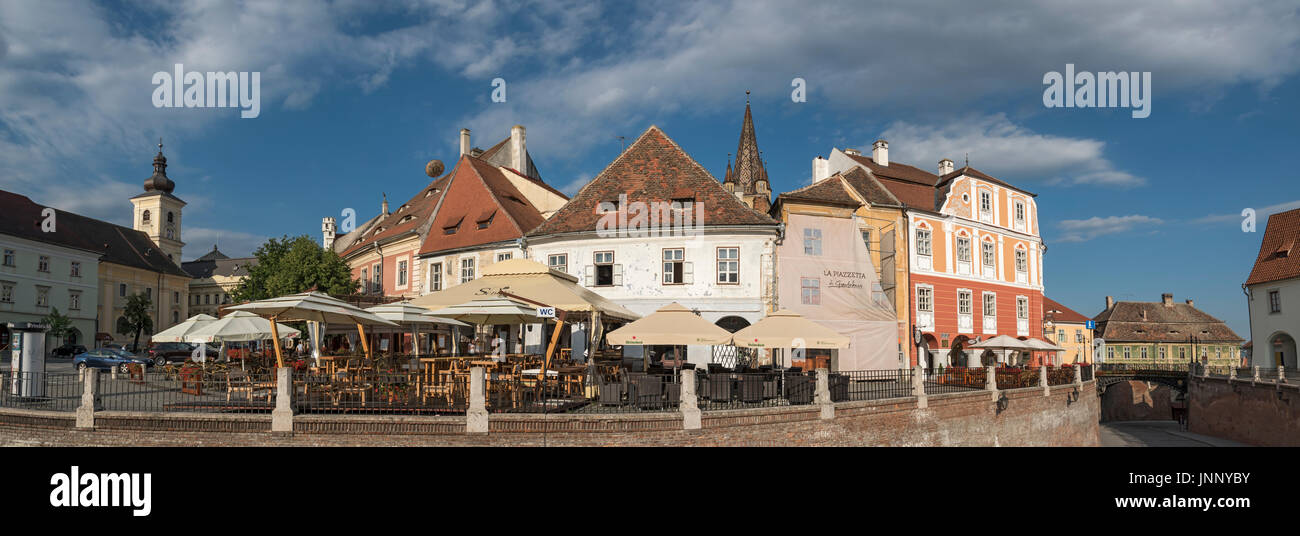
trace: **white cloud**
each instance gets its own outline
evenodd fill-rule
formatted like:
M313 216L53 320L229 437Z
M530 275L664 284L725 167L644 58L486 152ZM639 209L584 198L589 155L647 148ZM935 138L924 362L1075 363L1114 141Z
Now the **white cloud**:
M1255 209L1256 221L1261 224L1267 221L1267 217L1273 214L1300 208L1300 200L1296 200ZM1191 223L1198 224L1233 223L1239 223L1243 221L1244 217L1239 210L1237 213L1229 214L1213 214L1192 220ZM1255 208L1253 207L1242 207L1245 208Z
M1131 231L1140 226L1148 227L1160 225L1164 223L1162 219L1141 215L1094 217L1082 220L1062 220L1057 224L1062 234L1056 242L1084 242L1101 236Z
M940 126L924 126L895 121L880 136L890 142L890 159L935 171L939 158L950 158L960 167L965 163L965 156L969 154L972 167L1001 178L1029 181L1037 180L1058 183L1129 187L1144 184L1145 180L1114 168L1113 164L1103 156L1105 143L1099 140L1074 138L1042 134L1014 124L1003 114L960 118ZM872 143L864 143L862 147L870 147Z

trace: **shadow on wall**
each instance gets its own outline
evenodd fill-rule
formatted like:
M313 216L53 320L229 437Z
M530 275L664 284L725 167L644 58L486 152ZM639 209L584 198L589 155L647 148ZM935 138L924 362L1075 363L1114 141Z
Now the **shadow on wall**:
M1100 422L1146 420L1170 420L1172 414L1170 404L1172 397L1177 396L1177 391L1167 385L1140 381L1129 381L1111 385L1102 396L1100 402Z

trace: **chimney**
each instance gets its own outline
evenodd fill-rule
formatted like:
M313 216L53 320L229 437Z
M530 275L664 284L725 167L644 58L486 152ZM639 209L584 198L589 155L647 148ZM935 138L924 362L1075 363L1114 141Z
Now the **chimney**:
M512 158L511 167L521 174L527 175L527 165L525 133L525 127L521 125L515 125L511 131L511 140Z
M954 171L954 162L951 160L946 158L939 161L939 175L941 176L945 175Z
M323 239L322 243L324 249L332 251L336 235L335 218L331 217L325 217L322 221L322 225Z
M470 152L471 148L470 135L470 130L463 127L460 131L460 155L462 156Z
M874 142L872 159L876 164L887 167L889 165L888 152L888 142L882 139Z
M1194 306L1194 301L1191 299L1186 299L1185 302L1187 305L1195 307Z
M814 183L823 179L830 175L829 160L817 156L813 159L812 166L812 182Z
M382 193L383 196L381 206L381 216L385 216L389 215L389 209L388 202L386 198L386 193Z
M1173 297L1172 293L1162 293L1162 301L1163 305L1168 306L1173 306Z
M1106 296L1105 299L1106 306L1106 310L1111 310L1114 306L1114 301L1113 296Z

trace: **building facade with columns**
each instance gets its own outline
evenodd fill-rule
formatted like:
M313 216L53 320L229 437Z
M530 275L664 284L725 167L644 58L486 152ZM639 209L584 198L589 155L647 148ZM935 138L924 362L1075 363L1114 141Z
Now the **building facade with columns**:
M968 166L955 170L951 159L940 160L937 175L890 159L888 141L877 140L869 157L853 149L833 149L828 159L814 159L814 178L859 167L875 178L898 199L905 212L905 226L899 233L907 238L908 297L913 328L921 330L922 340L911 362L926 365L978 365L994 357L991 351L975 357L967 348L976 341L1002 334L1022 339L1043 336L1043 255L1047 249L1039 235L1036 195ZM1039 356L1029 355L1027 360L1034 364Z

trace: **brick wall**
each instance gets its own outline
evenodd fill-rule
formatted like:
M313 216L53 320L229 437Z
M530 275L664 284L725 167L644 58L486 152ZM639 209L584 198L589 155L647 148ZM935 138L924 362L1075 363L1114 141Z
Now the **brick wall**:
M701 430L683 430L680 413L600 415L491 415L488 434L466 434L464 417L375 416L371 417L328 415L294 417L294 434L278 434L255 430L269 429L270 416L205 416L178 414L97 414L95 430L75 430L72 414L15 410L0 410L0 445L233 446L254 445L277 446L521 446L525 445L580 446L684 445L705 446L1097 446L1099 405L1094 382L1079 387L1079 400L1072 400L1074 385L1056 386L1047 397L1041 387L1002 392L1008 402L1001 412L987 391L930 396L927 408L917 408L917 398L837 403L835 419L821 420L816 405L708 412L703 414Z
M1140 381L1129 381L1113 384L1107 388L1100 401L1102 422L1117 421L1152 420L1169 420L1173 419L1170 404L1174 389L1163 384Z
M1274 381L1253 382L1249 379L1230 380L1220 377L1194 377L1189 384L1189 431L1259 446L1300 446L1300 384L1279 384Z

